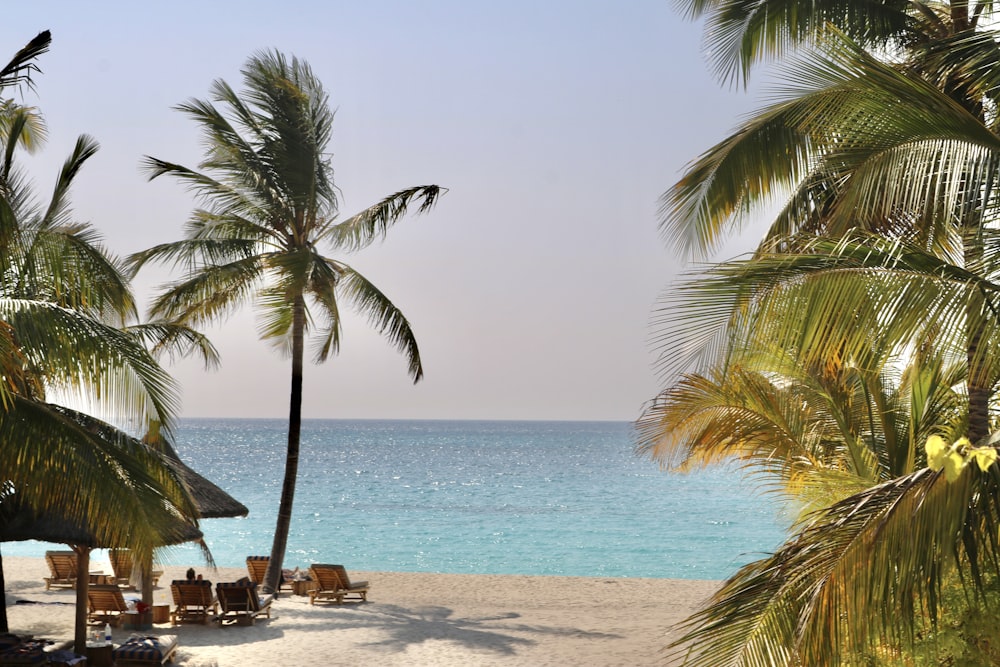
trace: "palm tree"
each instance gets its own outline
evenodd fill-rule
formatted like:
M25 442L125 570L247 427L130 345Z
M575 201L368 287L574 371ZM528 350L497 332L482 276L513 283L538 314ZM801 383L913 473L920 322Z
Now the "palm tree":
M346 263L320 254L323 246L346 253L362 249L381 237L406 213L410 205L419 202L418 213L431 209L442 189L432 184L399 191L357 214L338 222L338 204L328 152L333 118L325 91L305 62L274 52L258 52L248 60L242 71L246 91L241 97L222 79L212 84L211 101L193 100L176 107L201 126L208 150L198 170L150 157L144 162L151 179L168 173L188 185L207 206L193 211L183 240L158 246L131 256L136 271L148 261L170 261L186 267L186 276L166 289L151 306L152 317L197 327L251 301L261 315L260 335L291 357L291 387L286 464L274 538L264 590L277 590L289 531L299 456L304 348L307 331L316 326L313 359L319 364L339 350L342 303L357 309L406 356L414 383L424 374L416 341L405 315L373 284ZM223 104L222 112L212 102Z
M73 221L68 197L73 180L98 147L91 138L81 137L60 172L50 199L39 205L16 159L18 146L36 146L45 131L35 111L5 102L0 143L0 374L0 428L7 432L1 444L3 461L24 461L24 466L4 466L5 482L18 486L23 499L36 510L61 509L72 513L71 519L83 520L101 514L110 519L99 529L104 537L126 541L127 533L137 533L140 541L153 534L109 520L127 507L137 508L135 493L98 492L108 482L108 465L118 465L99 450L108 448L66 421L63 410L45 401L50 393L89 401L92 407L140 423L157 422L170 427L177 395L173 382L134 336L121 329L136 310L122 265L107 253L91 226ZM26 82L34 66L25 60L43 52L49 41L46 31L19 52L14 63L0 71L0 84ZM123 474L149 476L150 468L123 461ZM66 484L66 467L81 476L77 488ZM80 488L88 489L88 503L79 503ZM175 485L173 498L183 504L184 496ZM46 423L52 429L48 436L43 433ZM160 482L172 482L169 474ZM49 452L40 443L52 445ZM24 428L23 438L15 433Z
M918 378L931 372L930 362L962 367L956 391L965 401L935 426L951 440L963 434L982 443L994 424L993 406L1000 370L987 352L998 341L996 187L1000 154L995 122L997 44L966 31L957 36L945 29L933 47L913 36L930 18L910 16L894 39L877 41L882 48L902 44L905 56L888 65L825 24L782 32L773 25L747 27L763 45L778 34L822 36L825 50L810 51L790 65L781 101L764 110L704 155L665 198L665 233L679 248L707 250L757 205L784 188L791 194L752 259L717 266L709 279L689 284L663 306L665 350L693 349L697 352L663 368L678 383L664 392L643 418L643 447L661 457L670 452L684 460L705 458L712 443L726 438L717 430L686 453L684 432L666 419L688 386L704 375L737 387L726 375L762 346L792 355L806 370L846 364L880 375L901 362ZM848 498L837 497L772 557L743 568L689 625L690 665L837 664L843 654L885 639L906 644L922 608L934 617L941 584L960 566L968 570L969 580L982 591L986 571L997 573L998 470L967 470L955 484L921 467L918 455L909 466L884 469L894 476ZM873 8L872 33L887 25L879 12L906 17L911 6ZM718 8L714 35L723 35L739 7ZM857 450L850 431L837 434L844 453ZM768 361L750 370L773 380L776 367ZM872 345L895 354L870 355ZM887 407L867 402L873 413ZM820 6L824 13L847 10ZM767 49L745 51L748 58Z
M196 524L196 513L186 488L160 455L117 428L52 400L69 400L131 426L157 424L169 432L177 394L173 382L146 350L141 339L123 326L136 312L122 263L106 252L90 225L74 222L68 200L73 179L98 147L91 138L81 137L61 170L51 197L40 205L17 162L18 148L35 149L44 137L44 126L38 113L7 100L0 102L0 376L0 458L4 463L0 486L0 514L7 512L13 500L21 511L56 517L84 529L100 544L129 546L142 556L150 555L165 533L184 521ZM29 43L0 74L0 85L31 84L34 57L48 49L49 35L45 31ZM76 639L82 643L86 627L79 622ZM6 611L0 607L0 626L6 630ZM0 591L4 584L0 562Z
M894 2L861 5L849 2L804 3L792 1L741 3L724 1L689 3L691 16L707 15L706 36L717 71L724 79L747 78L752 67L762 59L801 57L787 72L801 66L817 80L844 80L858 63L886 85L874 97L848 109L838 106L835 96L849 93L850 85L831 90L825 109L795 110L784 116L762 115L751 132L747 126L707 153L663 199L663 231L683 251L708 251L760 201L790 187L797 190L764 241L775 244L781 236L804 231L837 237L853 227L930 245L937 254L970 268L982 263L983 238L996 170L967 151L986 148L991 139L983 134L995 130L1000 92L1000 53L991 24L991 4L959 2L933 4ZM989 371L980 368L986 356L980 349L981 303L972 302L966 310L970 439L977 443L988 435ZM923 126L883 131L877 120L899 108L889 96L901 85L870 68L879 61L907 74L906 88L922 82L942 99L925 99L923 116L911 114ZM800 114L840 115L835 129L817 132L819 122ZM743 183L729 179L745 175L756 148L764 148L767 157L756 160L754 177ZM957 139L972 141L953 151L940 143ZM959 124L932 130L937 115ZM867 146L865 156L853 151L858 142ZM968 113L957 119L956 106ZM913 145L901 144L904 135ZM941 166L950 171L939 176Z

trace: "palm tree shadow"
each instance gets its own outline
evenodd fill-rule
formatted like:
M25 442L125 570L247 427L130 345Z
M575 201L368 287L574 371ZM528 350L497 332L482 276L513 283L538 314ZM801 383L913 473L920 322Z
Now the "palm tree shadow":
M614 639L622 637L616 634L587 631L576 628L515 624L508 623L521 615L515 612L483 617L455 617L452 609L441 606L429 606L408 608L392 605L379 605L370 609L361 608L357 610L370 615L370 626L380 627L388 636L383 641L369 642L365 646L396 652L406 651L408 647L430 641L439 640L457 643L469 649L485 650L504 655L514 655L519 647L531 646L537 643L536 639L516 635L512 633L546 636L572 636L594 639Z

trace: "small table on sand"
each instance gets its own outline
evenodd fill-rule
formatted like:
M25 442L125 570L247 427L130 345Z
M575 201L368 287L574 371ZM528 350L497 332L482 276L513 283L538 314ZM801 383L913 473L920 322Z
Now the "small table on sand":
M101 643L87 642L86 653L88 667L111 667L114 665L112 652L114 647L113 643Z
M292 594L302 596L307 595L309 591L315 588L314 582L310 580L291 580Z

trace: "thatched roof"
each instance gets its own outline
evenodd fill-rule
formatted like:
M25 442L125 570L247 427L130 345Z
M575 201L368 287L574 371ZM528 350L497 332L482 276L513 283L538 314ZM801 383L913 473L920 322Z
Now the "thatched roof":
M51 513L36 513L20 503L15 494L9 494L0 501L0 542L33 540L82 546L93 548L104 548L116 545L101 544L86 526ZM202 531L192 524L179 518L164 537L163 546L199 540L203 537Z
M168 464L178 475L188 488L199 512L200 518L225 518L246 516L249 512L248 508L219 487L182 462L171 444L164 438L148 434L142 443L160 453ZM122 436L120 432L112 426L89 415L62 408L60 409L86 428L97 433L104 432L109 434L109 438Z
M168 445L169 451L165 453L168 463L187 486L198 509L201 518L225 518L246 516L249 512L248 508L219 487L182 462Z

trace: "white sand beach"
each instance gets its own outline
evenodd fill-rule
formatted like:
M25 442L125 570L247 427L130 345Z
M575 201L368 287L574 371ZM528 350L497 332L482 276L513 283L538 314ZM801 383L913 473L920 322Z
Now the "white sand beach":
M147 634L175 634L180 642L175 664L189 666L244 667L262 665L353 665L536 666L571 665L578 667L661 665L663 647L669 640L669 627L695 610L720 584L712 581L497 575L463 575L354 571L347 565L352 579L368 579L371 587L368 603L309 605L309 598L284 592L272 607L271 618L259 618L253 627L158 623ZM43 559L7 557L3 559L10 631L59 641L73 638L74 590L45 590L43 579L49 572ZM183 577L187 566L167 566L155 592L155 604L170 604L169 581ZM247 575L244 569L221 568L215 571L195 564L195 569L213 582L234 580ZM115 627L114 642L122 642L131 632ZM101 561L91 563L99 570Z

